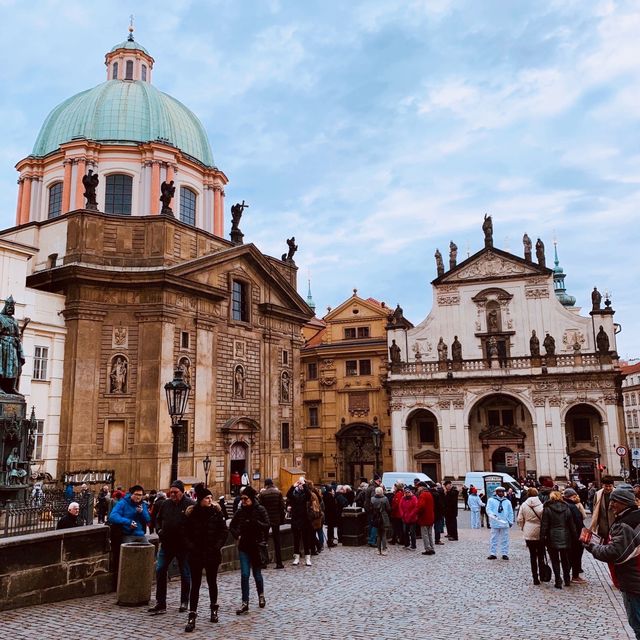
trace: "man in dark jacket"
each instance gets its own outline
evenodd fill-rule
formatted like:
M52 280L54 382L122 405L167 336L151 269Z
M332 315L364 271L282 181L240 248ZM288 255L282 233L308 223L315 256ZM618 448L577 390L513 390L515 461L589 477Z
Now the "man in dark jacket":
M323 498L325 510L324 509L325 523L327 527L327 547L331 548L336 546L334 541L335 529L338 523L338 508L335 495L334 487L331 485L326 485L324 489Z
M441 486L436 486L429 489L432 495L434 502L434 527L435 545L445 545L441 540L441 536L444 530L444 515L445 511L444 500L444 492Z
M259 503L266 509L269 519L275 553L276 569L284 569L282 562L280 535L280 525L283 523L285 510L284 500L281 492L274 484L271 478L265 479L265 486L261 491L258 497Z
M445 517L447 533L447 539L454 541L458 541L458 536L457 520L458 514L458 497L459 493L457 489L452 483L451 481L448 480L444 482L445 496L444 494Z
M161 545L158 552L156 566L156 605L148 610L151 614L166 613L167 574L169 566L174 557L178 560L181 576L181 602L179 612L186 612L188 608L191 583L191 576L187 556L186 518L185 510L195 502L184 495L184 484L178 479L171 484L169 499L163 503L156 517L156 526Z
M628 485L622 485L612 491L610 495L610 507L615 517L609 531L610 543L602 545L590 542L586 546L587 550L598 560L609 563L614 583L622 591L624 605L627 613L629 624L635 632L636 638L640 638L640 565L638 561L640 554L640 511L636 505L633 489Z

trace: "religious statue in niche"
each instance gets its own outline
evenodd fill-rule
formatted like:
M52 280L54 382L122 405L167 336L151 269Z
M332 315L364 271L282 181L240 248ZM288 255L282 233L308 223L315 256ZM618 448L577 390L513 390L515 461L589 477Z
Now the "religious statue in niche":
M527 233L526 232L523 236L524 256L525 261L532 262L532 242Z
M543 345L547 355L551 356L555 355L555 351L556 347L555 339L547 332L544 340Z
M238 398L244 398L245 392L245 373L244 369L242 365L236 365L234 372L234 378L233 382L234 396Z
M122 355L116 355L112 360L109 378L110 382L109 389L110 393L115 394L126 393L127 391L128 363L126 357Z
M442 336L441 336L437 345L438 359L441 363L442 362L446 361L448 357L448 346L444 341Z
M281 373L281 401L285 403L290 402L291 393L290 386L291 381L289 372L285 371Z
M530 340L530 353L532 357L540 357L540 343L535 330L532 330L532 334Z
M487 324L488 332L490 333L499 332L499 322L498 313L497 309L489 309L487 316Z
M453 342L451 346L452 360L455 362L462 362L462 347L461 343L458 339L458 336L456 335Z
M190 359L184 356L179 359L178 364L178 368L182 371L183 375L183 380L191 387L191 364Z
M597 349L599 354L604 355L608 355L609 353L610 343L609 338L602 325L599 326L599 331L596 337L596 343Z
M390 356L390 360L392 364L399 364L401 361L401 351L400 347L396 344L396 340L394 338L390 347L389 348Z

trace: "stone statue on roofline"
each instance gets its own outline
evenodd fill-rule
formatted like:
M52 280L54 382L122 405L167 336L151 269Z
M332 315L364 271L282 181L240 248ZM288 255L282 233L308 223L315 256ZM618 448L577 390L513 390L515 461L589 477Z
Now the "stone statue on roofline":
M232 226L230 236L232 242L237 245L242 244L244 235L241 231L239 225L244 209L249 207L243 199L242 203L237 203L231 206L232 222Z
M456 244L451 240L450 245L449 261L450 269L454 269L457 264L457 256L458 248Z
M525 261L532 262L532 242L527 233L526 232L523 236L524 256Z
M298 248L297 244L295 242L295 237L292 237L286 240L288 247L288 252L282 255L282 261L287 262L294 262L293 258Z
M597 311L601 309L602 294L598 290L595 286L591 294L592 306L592 311Z
M482 229L484 233L484 238L485 248L493 248L493 231L492 216L485 214L484 219L482 226Z
M445 270L442 255L438 248L436 251L434 255L436 262L437 272L437 276L439 277L443 275L444 275Z
M544 244L540 238L538 238L536 244L536 253L537 259L539 266L544 267L546 266L545 253L545 249Z

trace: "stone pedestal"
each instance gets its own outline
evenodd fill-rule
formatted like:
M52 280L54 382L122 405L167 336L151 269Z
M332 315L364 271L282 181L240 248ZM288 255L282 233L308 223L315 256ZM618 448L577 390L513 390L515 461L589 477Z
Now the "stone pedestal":
M135 542L122 544L120 550L120 558L117 585L117 604L124 606L139 606L148 604L151 594L151 590L154 573L154 567L155 545Z
M345 546L361 546L365 544L366 536L367 515L360 507L352 508L347 507L342 511L342 544Z
M33 442L30 442L29 422L26 416L26 403L24 397L18 394L4 394L0 394L0 506L13 503L24 503L27 497L30 472L30 459L33 453ZM17 460L14 459L14 452L17 456Z

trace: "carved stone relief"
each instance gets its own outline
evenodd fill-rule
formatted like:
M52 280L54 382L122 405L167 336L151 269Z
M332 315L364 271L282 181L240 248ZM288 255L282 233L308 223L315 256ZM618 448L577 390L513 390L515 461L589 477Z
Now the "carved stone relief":
M576 350L574 345L579 345L580 349L584 345L586 341L585 337L582 332L578 329L567 329L564 333L562 339L563 344L566 351L572 351Z
M549 287L525 287L525 297L528 299L538 299L549 298Z
M112 348L117 349L128 349L128 327L120 325L113 327L112 342Z

